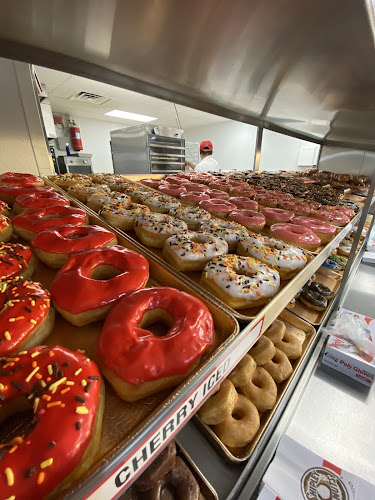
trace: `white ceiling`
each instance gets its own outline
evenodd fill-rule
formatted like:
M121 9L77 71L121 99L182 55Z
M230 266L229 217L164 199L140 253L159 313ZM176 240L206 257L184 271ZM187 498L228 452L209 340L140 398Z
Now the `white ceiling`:
M177 126L177 122L175 108L173 103L151 97L96 81L39 66L35 66L40 82L46 85L53 111L94 119L118 123L124 125L134 125L139 122L104 115L106 112L116 109L155 117L157 118L153 123L170 126ZM179 105L177 105L181 126L184 129L226 121L228 119L221 117ZM82 91L86 91L110 98L111 100L101 105L70 100L71 96Z

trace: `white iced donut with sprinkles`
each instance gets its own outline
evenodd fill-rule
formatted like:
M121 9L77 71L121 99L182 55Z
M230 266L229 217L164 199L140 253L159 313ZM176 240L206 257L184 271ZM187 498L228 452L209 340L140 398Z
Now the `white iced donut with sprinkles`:
M148 208L144 205L133 203L129 203L131 204L106 205L99 211L99 215L113 226L118 228L124 231L128 231L133 229L134 221L135 216L141 214L145 214L150 212Z
M225 240L228 244L228 251L233 252L236 250L238 242L246 235L248 234L246 228L234 222L225 221L220 219L212 219L208 221L201 224L200 230L213 235L221 238Z
M238 243L237 252L240 255L253 257L257 259L278 271L282 280L291 279L307 264L307 258L303 250L297 247L289 245L273 238L256 234L248 234Z
M171 236L188 230L187 224L181 220L165 214L155 213L150 213L148 214L140 214L135 217L134 222L134 230L137 236L142 243L151 247L158 248L163 248L165 241Z
M211 219L211 214L205 210L197 207L192 206L188 206L184 207L180 206L179 208L175 208L169 211L169 215L177 218L183 220L187 224L189 229L196 230L200 228L201 224Z
M203 270L204 266L215 257L228 253L228 245L225 240L203 232L198 232L188 231L184 233L172 236L165 241L163 249L163 254L166 260L176 268L181 271L198 271Z
M161 213L168 213L170 210L175 209L181 206L181 203L175 199L167 195L154 195L156 196L151 196L147 198L144 198L143 202L152 212Z
M261 262L251 257L242 257L235 255L225 255L214 259L206 265L203 271L200 283L210 292L216 296L229 306L235 309L245 309L255 307L262 306L275 296L280 287L280 277L279 273Z

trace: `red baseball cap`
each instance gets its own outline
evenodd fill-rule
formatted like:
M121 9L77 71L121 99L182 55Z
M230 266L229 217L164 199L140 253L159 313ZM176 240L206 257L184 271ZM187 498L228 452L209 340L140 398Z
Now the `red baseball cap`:
M200 142L200 151L208 150L213 151L213 146L211 141L207 140Z

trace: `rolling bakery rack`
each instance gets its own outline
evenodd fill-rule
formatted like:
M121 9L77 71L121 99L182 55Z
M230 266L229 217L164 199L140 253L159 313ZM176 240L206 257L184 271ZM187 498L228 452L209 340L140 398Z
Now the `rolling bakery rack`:
M374 202L375 174L375 131L373 127L375 113L368 104L375 101L373 50L375 9L371 0L342 0L307 2L292 0L259 3L254 0L238 0L229 13L223 4L206 0L204 8L198 0L176 6L171 0L165 0L162 10L153 0L142 2L107 2L105 16L99 3L65 1L63 12L55 0L52 9L45 9L44 5L22 0L7 5L6 22L0 24L0 56L45 66L90 78L256 126L257 130L253 169L259 170L263 139L269 130L305 140L320 145L318 168L336 172L369 175L372 179L365 205L352 221L266 306L222 349L186 387L125 445L114 450L110 458L100 463L89 477L84 477L65 498L117 499L141 470L179 430L178 439L219 494L219 499L246 500L256 493L262 475L317 363L324 341L320 326L272 418L247 461L231 466L215 450L192 422L188 422L204 399L248 350L258 337L285 308L290 301L355 224L359 226L338 293L329 306L329 313L337 310L361 260L373 222L358 252L356 248L368 213Z

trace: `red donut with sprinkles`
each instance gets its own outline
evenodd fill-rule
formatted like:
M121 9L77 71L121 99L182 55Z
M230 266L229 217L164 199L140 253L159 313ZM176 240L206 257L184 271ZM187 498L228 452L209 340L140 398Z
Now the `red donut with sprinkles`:
M0 242L4 243L8 242L11 238L13 233L13 227L11 222L9 218L3 215L0 215Z
M16 243L4 243L0 245L0 279L4 280L18 275L26 278L30 278L34 271L37 260L29 247Z

